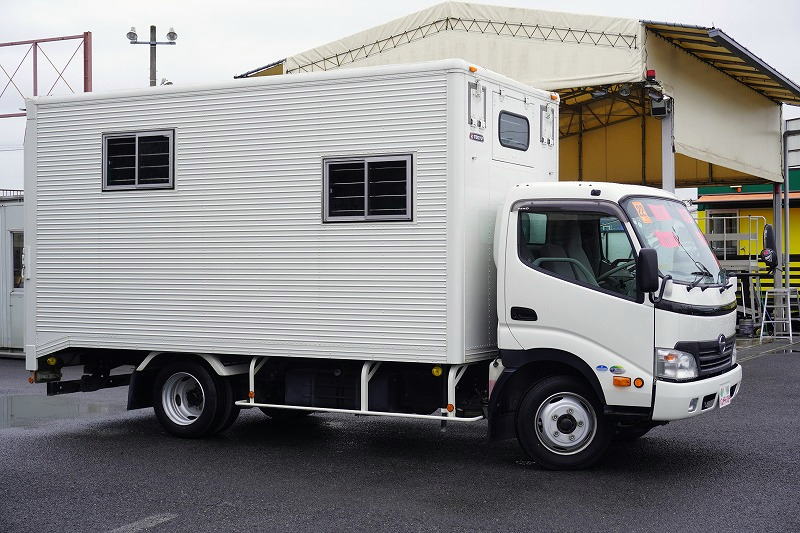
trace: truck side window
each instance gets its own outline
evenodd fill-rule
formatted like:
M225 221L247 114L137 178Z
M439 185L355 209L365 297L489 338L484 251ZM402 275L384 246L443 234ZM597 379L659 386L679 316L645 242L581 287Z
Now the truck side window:
M600 221L600 229L602 257L610 262L619 261L625 259L629 260L633 258L633 250L624 227L619 219L615 217L603 217Z
M527 151L529 146L530 136L530 127L528 119L523 116L505 111L501 111L499 115L498 125L499 142L504 147L522 151Z
M173 188L174 172L174 130L104 134L102 138L103 146L103 190L152 189Z
M519 257L527 266L575 283L616 293L631 298L636 298L635 258L631 242L620 219L607 214L582 211L528 210L519 212Z
M545 214L539 213L522 213L526 220L521 223L521 229L526 242L530 245L544 245L546 240L547 216Z
M22 232L18 232L11 232L12 240L12 263L13 268L12 277L12 288L16 289L20 289L24 288L23 262L24 236Z
M412 161L410 154L400 156L385 156L324 160L324 222L383 221L411 221L411 191Z

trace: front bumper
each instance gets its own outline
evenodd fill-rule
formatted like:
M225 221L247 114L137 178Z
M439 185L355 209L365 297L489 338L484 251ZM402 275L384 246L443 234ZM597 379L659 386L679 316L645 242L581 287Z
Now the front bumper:
M717 406L720 389L724 386L731 386L731 396L735 397L739 392L742 375L741 366L737 365L735 367L723 374L709 378L683 383L657 381L655 385L655 397L652 420L657 421L668 421L682 419L698 415L711 410ZM695 398L697 402L696 407L693 411L689 411L690 404Z

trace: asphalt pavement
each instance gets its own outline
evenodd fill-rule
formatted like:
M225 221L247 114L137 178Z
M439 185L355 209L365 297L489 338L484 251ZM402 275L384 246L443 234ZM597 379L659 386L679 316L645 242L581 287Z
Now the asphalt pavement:
M294 423L275 423L258 412L245 412L228 433L204 440L182 440L166 435L150 410L125 412L125 388L46 399L42 385L28 385L22 361L0 360L0 531L433 531L800 531L798 492L800 484L800 352L774 350L742 362L745 382L731 406L655 429L635 443L615 446L601 464L585 472L549 472L528 461L514 441L488 443L485 422L449 427L444 434L434 422L316 414Z

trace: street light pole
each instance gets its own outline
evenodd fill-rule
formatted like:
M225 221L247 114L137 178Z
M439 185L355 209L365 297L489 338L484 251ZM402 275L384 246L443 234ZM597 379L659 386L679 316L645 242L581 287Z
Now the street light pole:
M131 44L144 44L149 45L150 51L149 78L149 86L156 86L156 80L157 76L156 67L156 45L174 45L177 38L177 33L171 27L166 36L167 42L160 42L156 40L156 25L150 25L150 37L149 41L138 41L138 36L136 32L135 27L131 27L130 31L125 35Z
M156 86L156 26L151 24L150 29L150 86Z

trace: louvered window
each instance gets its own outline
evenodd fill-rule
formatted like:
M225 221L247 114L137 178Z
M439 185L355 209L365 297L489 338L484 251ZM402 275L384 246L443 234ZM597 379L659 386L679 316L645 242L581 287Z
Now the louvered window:
M174 176L174 132L170 130L162 131L110 134L103 135L103 190L172 188Z
M325 212L325 221L350 221L411 220L411 185L412 157L407 155L325 160L324 166Z

